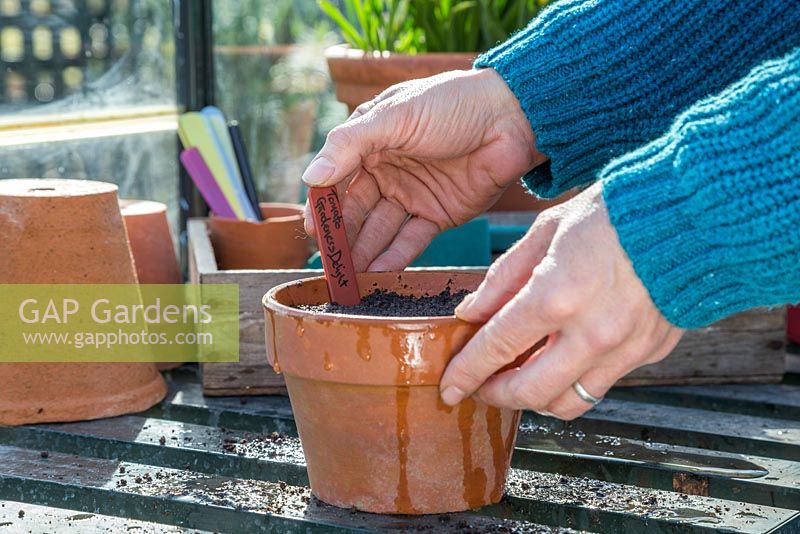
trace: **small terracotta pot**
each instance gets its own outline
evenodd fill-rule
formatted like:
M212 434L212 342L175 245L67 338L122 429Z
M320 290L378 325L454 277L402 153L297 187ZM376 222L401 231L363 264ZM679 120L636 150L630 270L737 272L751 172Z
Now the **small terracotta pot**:
M478 326L450 317L395 318L315 314L294 307L301 304L321 304L329 299L324 280L321 276L277 286L264 296L268 358L275 368L284 373L307 463L311 489L320 500L342 507L352 507L369 512L414 514L454 512L497 502L502 497L520 412L493 408L471 398L452 408L440 402L438 384L449 360L477 330ZM416 271L401 273L365 273L357 276L362 295L378 287L407 294L439 293L449 282L450 288L475 290L483 277L478 274Z
M167 216L167 206L162 203L144 200L120 199L119 204L128 237L128 241L135 264L138 282L142 284L181 284L182 280L178 260L173 247ZM183 362L156 362L159 371L171 370L181 366Z
M162 203L143 200L121 199L119 203L137 273L137 277L140 284L182 284L182 279L170 232L167 216L167 206Z
M136 284L136 277L118 204L116 185L93 181L32 179L28 180L0 180L0 284ZM47 422L65 422L113 416L147 410L166 395L166 386L155 365L148 363L13 363L0 365L0 424L11 425Z
M313 244L305 232L303 222L303 207L297 204L275 203L261 203L260 208L264 220L260 222L221 218L212 214L208 220L210 237L219 269L223 270L240 269L284 269L303 268L311 253Z

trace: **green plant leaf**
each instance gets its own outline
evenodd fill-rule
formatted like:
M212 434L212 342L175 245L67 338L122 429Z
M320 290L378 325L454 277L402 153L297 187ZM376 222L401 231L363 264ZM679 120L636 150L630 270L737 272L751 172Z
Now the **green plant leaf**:
M506 39L510 34L524 26L548 4L551 0L338 0L344 7L344 13L338 8L336 0L318 0L322 9L340 29L346 41L352 46L369 51L382 50L407 53L457 51L464 52L481 52Z
M365 49L366 43L355 27L348 21L339 9L328 0L319 0L319 6L339 27L342 30L343 36L349 44L355 48Z

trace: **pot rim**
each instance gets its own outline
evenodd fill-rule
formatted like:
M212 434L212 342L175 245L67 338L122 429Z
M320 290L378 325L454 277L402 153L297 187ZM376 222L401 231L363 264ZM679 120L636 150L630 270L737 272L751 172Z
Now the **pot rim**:
M63 178L11 178L3 180L3 186L0 190L0 195L6 198L33 198L42 199L70 197L68 198L83 197L111 193L118 194L119 189L116 184L99 180Z
M458 57L475 59L481 54L478 52L427 52L416 54L408 54L385 51L368 51L354 48L348 44L344 43L340 43L326 48L324 54L327 59L357 60L368 59L390 59L395 58L399 60L404 59L419 58L428 56L435 58Z
M139 199L125 198L119 198L118 200L121 212L125 218L134 217L155 215L166 212L167 208L166 204L156 201Z
M301 204L274 202L259 202L259 209L268 208L284 208L298 211L296 214L269 217L260 221L233 219L219 216L213 213L209 213L209 219L214 219L215 223L230 224L248 224L256 226L262 226L266 224L273 223L295 222L303 219L303 208Z
M262 297L262 306L273 313L280 315L306 320L314 320L322 322L344 322L358 324L366 324L392 326L390 325L422 326L434 324L439 325L454 323L470 324L454 315L404 317L357 315L351 314L311 312L283 304L276 299L276 293L288 287L325 279L324 275L304 278L284 283L273 287ZM420 272L452 273L462 275L467 273L456 271L432 271L423 270L419 271L382 271L374 273L397 274ZM471 273L480 277L480 273Z

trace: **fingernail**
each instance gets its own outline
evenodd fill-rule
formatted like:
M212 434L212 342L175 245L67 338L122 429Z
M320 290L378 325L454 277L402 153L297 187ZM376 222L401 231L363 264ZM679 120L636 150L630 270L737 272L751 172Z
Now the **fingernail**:
M303 174L302 179L307 185L319 185L325 182L332 174L335 168L332 162L328 159L324 157L317 157L310 165Z
M466 395L458 388L454 386L447 386L441 393L441 397L444 402L449 405L452 406L456 405L464 399Z
M474 294L467 295L455 309L455 315L460 316L464 314L471 305L471 304L474 299Z

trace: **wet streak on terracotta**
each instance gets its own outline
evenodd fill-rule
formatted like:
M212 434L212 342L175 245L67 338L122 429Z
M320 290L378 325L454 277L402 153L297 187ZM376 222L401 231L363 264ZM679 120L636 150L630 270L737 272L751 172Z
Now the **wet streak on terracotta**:
M473 399L469 398L459 403L458 422L461 437L462 453L464 469L463 488L463 497L469 508L477 508L484 503L487 479L485 471L481 468L473 466L472 454L473 426L476 410L476 404Z
M414 513L410 498L408 482L408 447L409 443L408 418L408 405L410 393L410 387L397 387L396 392L397 413L396 420L396 431L398 447L398 456L399 474L396 499L395 504L397 510L409 511L406 513Z
M295 328L295 332L298 337L302 337L304 333L305 329L304 329L302 320L299 318L295 318L296 327Z
M398 454L398 464L399 470L397 492L395 506L397 510L408 510L411 514L413 509L411 505L408 483L408 447L409 443L408 426L408 407L410 392L410 387L396 387L396 431ZM397 384L409 384L408 376L409 370L405 362L406 353L403 348L401 342L402 333L395 330L388 330L387 334L391 337L391 351L397 360L398 365L397 372ZM360 325L358 329L369 328ZM359 344L363 341L359 335Z
M271 329L271 340L273 360L272 365L273 370L276 374L280 374L281 372L277 347L277 343L276 334L277 336L276 328L275 319L270 316L269 321Z
M383 333L390 337L390 351L398 363L397 378L398 384L409 384L411 371L410 367L407 363L406 358L408 354L404 348L401 340L403 336L403 332L393 329L388 329Z
M368 325L358 325L357 328L358 332L357 353L363 360L368 361L371 359L371 352L369 342L369 337L370 329Z
M489 438L492 451L494 470L494 482L491 500L499 500L502 495L503 483L503 479L506 468L505 464L507 456L505 445L502 434L502 422L500 410L491 406L486 409L486 416L487 431Z
M330 356L328 351L324 351L323 355L323 359L324 363L323 366L326 371L328 371L332 370L333 366L332 362L331 364Z

